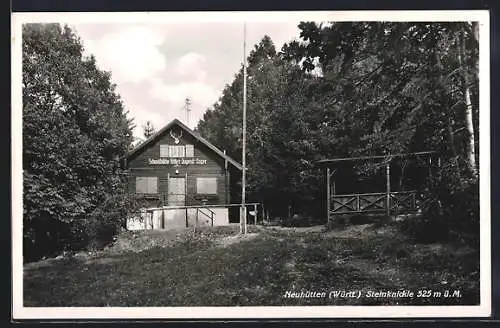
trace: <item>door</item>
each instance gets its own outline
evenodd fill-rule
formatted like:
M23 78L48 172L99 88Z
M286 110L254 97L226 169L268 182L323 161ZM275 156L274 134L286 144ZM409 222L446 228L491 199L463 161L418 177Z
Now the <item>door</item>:
M186 181L184 177L169 177L168 182L168 206L185 206L186 194ZM165 212L165 229L176 228L186 228L186 209L170 209Z
M168 181L168 206L185 206L186 189L185 182L185 177L170 177Z

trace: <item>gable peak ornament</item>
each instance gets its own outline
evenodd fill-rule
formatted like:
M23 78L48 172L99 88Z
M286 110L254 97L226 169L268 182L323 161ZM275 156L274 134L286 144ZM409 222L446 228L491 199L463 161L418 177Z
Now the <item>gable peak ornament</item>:
M176 135L173 130L170 130L170 136L174 139L174 143L177 144L180 142L180 138L182 137L182 130L179 130L179 133Z

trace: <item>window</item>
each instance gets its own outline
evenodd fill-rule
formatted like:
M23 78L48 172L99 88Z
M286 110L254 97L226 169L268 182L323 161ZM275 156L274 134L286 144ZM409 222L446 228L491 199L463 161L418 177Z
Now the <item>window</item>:
M183 157L194 157L194 145L167 145L163 144L165 145L160 145L160 157L164 158L167 157L178 157L176 158Z
M216 194L217 192L217 178L213 177L207 178L209 177L205 177L203 178L198 178L196 179L197 191L198 194Z
M185 156L188 157L194 157L194 146L192 145L186 145L185 148Z
M158 178L156 177L136 177L136 193L152 194L156 194L158 191L157 184L158 186Z
M169 148L169 157L185 157L185 149L184 145L170 145Z
M169 145L160 145L160 156L161 158L168 157L169 157Z

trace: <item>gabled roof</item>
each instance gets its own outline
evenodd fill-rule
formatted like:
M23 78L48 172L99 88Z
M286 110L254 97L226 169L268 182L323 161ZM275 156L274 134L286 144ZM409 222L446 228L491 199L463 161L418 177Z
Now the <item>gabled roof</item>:
M127 158L129 158L138 153L148 145L155 142L165 134L172 126L176 125L178 126L197 140L206 146L215 153L222 158L226 160L238 169L242 171L242 165L227 155L205 139L177 119L174 119L169 123L161 129L155 133L148 139L137 146L129 152Z

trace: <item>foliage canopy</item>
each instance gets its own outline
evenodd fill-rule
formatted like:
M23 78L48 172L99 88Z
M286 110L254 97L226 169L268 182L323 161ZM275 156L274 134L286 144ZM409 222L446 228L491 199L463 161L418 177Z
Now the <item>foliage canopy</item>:
M49 254L65 248L85 247L92 243L102 241L112 235L123 222L126 198L124 191L124 172L120 160L126 153L131 141L130 122L127 118L121 101L110 79L110 74L97 68L95 58L84 58L82 43L69 27L56 24L25 24L23 28L22 59L23 122L24 236L25 256L29 258Z
M248 109L247 114L249 199L265 202L276 216L285 216L288 204L297 212L323 216L325 206L316 200L323 199L324 181L313 162L326 158L383 155L433 150L439 152L442 165L438 175L420 177L434 202L426 210L436 216L452 219L467 227L477 227L478 204L474 204L466 211L456 203L472 190L477 190L478 148L478 39L476 23L413 23L391 22L351 22L320 24L313 22L300 22L300 39L289 42L278 53L269 37L265 36L248 56ZM227 85L220 100L204 116L197 128L208 139L227 150L236 158L241 158L242 84L242 69L231 84ZM377 168L368 166L355 168L358 175L369 174Z

